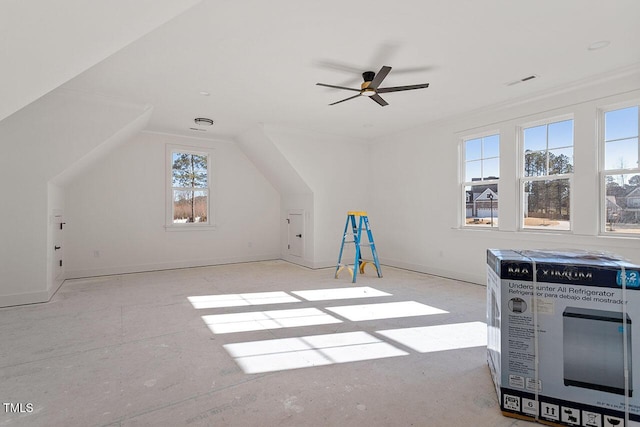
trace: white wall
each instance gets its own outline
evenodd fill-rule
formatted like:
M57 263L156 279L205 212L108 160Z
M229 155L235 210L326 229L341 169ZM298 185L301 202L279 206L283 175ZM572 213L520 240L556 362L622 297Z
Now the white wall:
M249 159L279 193L281 198L280 229L280 250L282 258L291 262L309 267L314 267L314 235L313 224L314 200L313 193L305 181L292 166L279 149L265 132L263 126L259 125L244 132L236 138L238 146ZM288 227L287 218L289 211L304 211L303 252L302 257L289 255L288 246Z
M640 74L631 74L590 86L567 89L535 99L477 112L445 122L435 123L392 136L378 139L372 149L371 160L372 180L370 210L376 213L376 241L383 263L478 283L485 283L486 248L551 249L578 249L612 252L640 264L640 243L637 238L598 236L598 196L600 189L598 178L593 171L597 170L598 148L596 137L597 107L629 100L640 101ZM517 206L518 188L516 179L518 152L515 126L534 120L552 117L568 113L574 115L575 135L575 170L572 205L573 214L573 232L569 234L548 232L518 231L519 213ZM500 231L460 229L462 205L458 167L460 141L464 136L485 131L500 131L501 142Z
M314 268L335 266L348 210L367 210L370 189L369 146L362 140L320 133L305 132L300 130L269 126L265 126L265 132L311 189L313 193L313 228ZM372 226L376 228L376 212L369 211Z
M51 259L51 209L60 208L65 193L59 186L51 185L52 181L70 167L107 141L113 143L120 142L113 136L133 122L143 126L144 120L139 119L148 115L147 107L60 90L55 90L0 122L0 137L3 153L0 157L0 179L5 185L3 195L3 208L0 213L0 306L47 301L56 287L48 273Z
M207 140L144 132L106 156L90 170L84 172L67 185L65 201L67 277L81 277L86 276L279 258L280 254L279 222L280 218L280 198L278 193L234 143L225 141L214 142ZM213 192L215 231L165 231L165 150L166 144L174 144L214 149L213 178L215 182Z

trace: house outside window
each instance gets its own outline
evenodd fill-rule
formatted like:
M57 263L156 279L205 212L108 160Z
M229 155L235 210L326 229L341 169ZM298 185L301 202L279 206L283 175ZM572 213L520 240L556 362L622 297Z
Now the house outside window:
M568 119L538 124L523 128L521 136L523 143L523 165L521 182L522 214L521 228L526 229L565 231L571 230L571 188L574 167L573 162L573 119Z
M500 167L499 148L499 134L490 135L463 140L463 170L464 176L463 181L464 201L464 226L473 227L498 228L498 214L499 210L498 189Z
M199 229L212 225L211 212L211 171L212 157L209 151L195 148L172 146L167 146L167 219L166 224L168 229Z
M604 198L602 202L602 232L609 234L622 234L640 236L640 177L639 108L637 104L632 106L604 111L602 116L603 121L601 141L603 157L602 180Z

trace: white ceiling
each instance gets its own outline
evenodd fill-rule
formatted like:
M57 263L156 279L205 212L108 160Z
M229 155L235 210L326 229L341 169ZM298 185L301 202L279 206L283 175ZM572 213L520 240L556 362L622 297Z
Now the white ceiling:
M185 12L132 43L63 85L67 89L98 94L155 107L147 129L155 131L209 137L232 137L259 123L339 134L367 140L488 106L508 102L638 66L640 62L640 0L540 0L536 1L486 0L427 1L423 0L367 1L203 0ZM383 107L363 97L333 106L326 105L355 93L316 86L317 82L358 87L364 70L376 71L385 64L394 67L381 87L430 82L430 88L382 95L391 105ZM205 132L192 131L194 117L209 117L216 123ZM611 41L608 47L590 52L589 45L602 40ZM531 81L510 86L506 84L534 74L540 76Z

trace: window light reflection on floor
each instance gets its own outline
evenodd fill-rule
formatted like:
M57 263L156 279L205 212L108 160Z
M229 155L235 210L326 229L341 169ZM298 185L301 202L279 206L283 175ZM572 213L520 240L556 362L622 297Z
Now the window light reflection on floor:
M349 332L292 338L278 339L230 344L223 345L225 349L235 360L245 373L251 374L309 367L401 356L409 354L365 332Z
M469 322L465 323L451 324L442 325L375 331L379 334L421 353L433 352L466 348L483 346L487 346L487 325L482 322Z
M284 328L337 323L342 323L342 321L316 308L305 308L303 309L277 310L256 312L238 313L202 316L202 318L212 332L216 334Z
M377 297L384 296L390 296L391 294L369 287L351 287L349 288L343 288L321 289L312 290L294 291L292 293L306 300L311 301L333 300L359 298Z
M356 305L333 307L327 307L326 309L335 313L351 321L359 321L417 316L449 313L443 310L413 301L404 301L402 302L380 303L374 304Z
M196 296L187 297L189 301L195 309L218 308L257 305L275 304L286 303L300 302L300 300L282 291L274 292L247 293L237 294L210 295Z

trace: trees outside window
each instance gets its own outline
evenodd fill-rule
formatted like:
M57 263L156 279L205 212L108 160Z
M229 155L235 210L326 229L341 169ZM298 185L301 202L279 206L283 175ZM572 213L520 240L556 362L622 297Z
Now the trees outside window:
M182 148L172 148L167 151L169 159L169 172L170 190L168 208L168 226L210 225L210 181L211 157L209 152L193 151Z
M566 230L571 230L571 184L573 172L573 119L547 123L523 129L522 135L524 152L523 167L523 176L521 180L523 207L523 228Z

